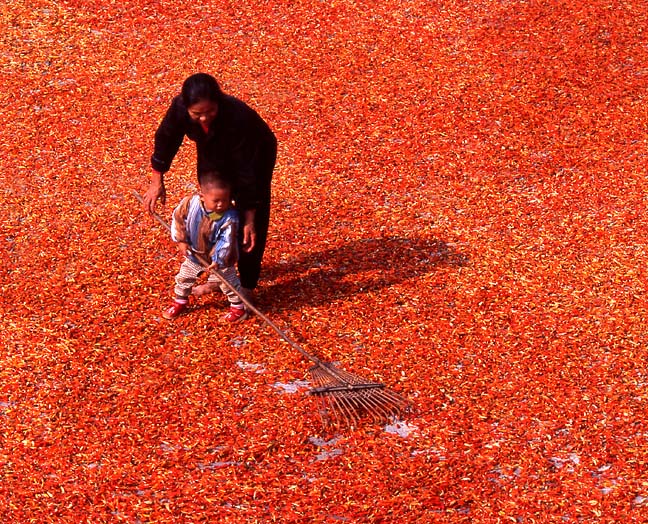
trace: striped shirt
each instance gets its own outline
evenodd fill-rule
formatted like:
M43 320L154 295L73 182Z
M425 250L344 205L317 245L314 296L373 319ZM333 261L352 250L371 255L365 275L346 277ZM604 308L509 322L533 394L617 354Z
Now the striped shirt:
M237 235L239 223L238 215L235 209L230 208L221 215L210 213L205 209L199 195L186 196L174 210L171 227L171 237L174 242L183 242L189 244L191 251L204 256L217 264L220 269L233 266L238 259L238 250ZM197 263L201 263L193 254L189 254L188 258Z

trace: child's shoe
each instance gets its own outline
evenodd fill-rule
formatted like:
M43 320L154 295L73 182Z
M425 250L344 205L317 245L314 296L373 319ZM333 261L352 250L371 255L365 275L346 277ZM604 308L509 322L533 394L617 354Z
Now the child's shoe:
M170 320L175 318L184 312L187 307L187 301L181 302L174 300L170 306L162 313L163 318Z
M248 315L246 309L243 307L230 306L229 312L222 318L229 322L234 323L242 321L246 319Z

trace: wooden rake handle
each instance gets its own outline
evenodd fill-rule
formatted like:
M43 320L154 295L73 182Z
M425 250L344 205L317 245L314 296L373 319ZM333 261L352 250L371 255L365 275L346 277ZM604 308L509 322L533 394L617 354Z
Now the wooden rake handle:
M193 253L202 266L213 274L231 291L244 303L246 307L262 320L279 335L282 339L306 358L319 366L324 364L321 360L308 352L293 340L270 319L260 311L246 298L228 282L220 270L216 268L210 268L210 262L203 256L194 252ZM152 216L169 232L171 232L171 226L156 212L151 212ZM143 198L134 190L133 195L139 202L143 204Z

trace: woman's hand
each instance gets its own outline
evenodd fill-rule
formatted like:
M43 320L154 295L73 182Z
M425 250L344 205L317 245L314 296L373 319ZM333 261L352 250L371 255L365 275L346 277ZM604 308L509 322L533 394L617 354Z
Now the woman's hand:
M177 244L178 250L183 256L187 257L189 253L189 244L184 242L178 242Z
M255 214L255 210L246 210L244 214L245 218L243 228L243 239L242 246L244 251L249 253L253 250L256 244L256 232L254 222Z
M143 196L143 203L145 210L152 214L154 213L157 200L159 199L163 206L166 202L166 192L163 180L163 175L157 171L153 171L149 188Z

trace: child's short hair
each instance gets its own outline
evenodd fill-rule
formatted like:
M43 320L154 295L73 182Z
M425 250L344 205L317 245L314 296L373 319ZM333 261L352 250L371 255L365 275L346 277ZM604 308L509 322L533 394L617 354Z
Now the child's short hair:
M220 189L226 189L231 191L231 183L221 175L221 173L215 170L209 170L198 173L198 182L201 189L205 189L210 187L214 187Z

